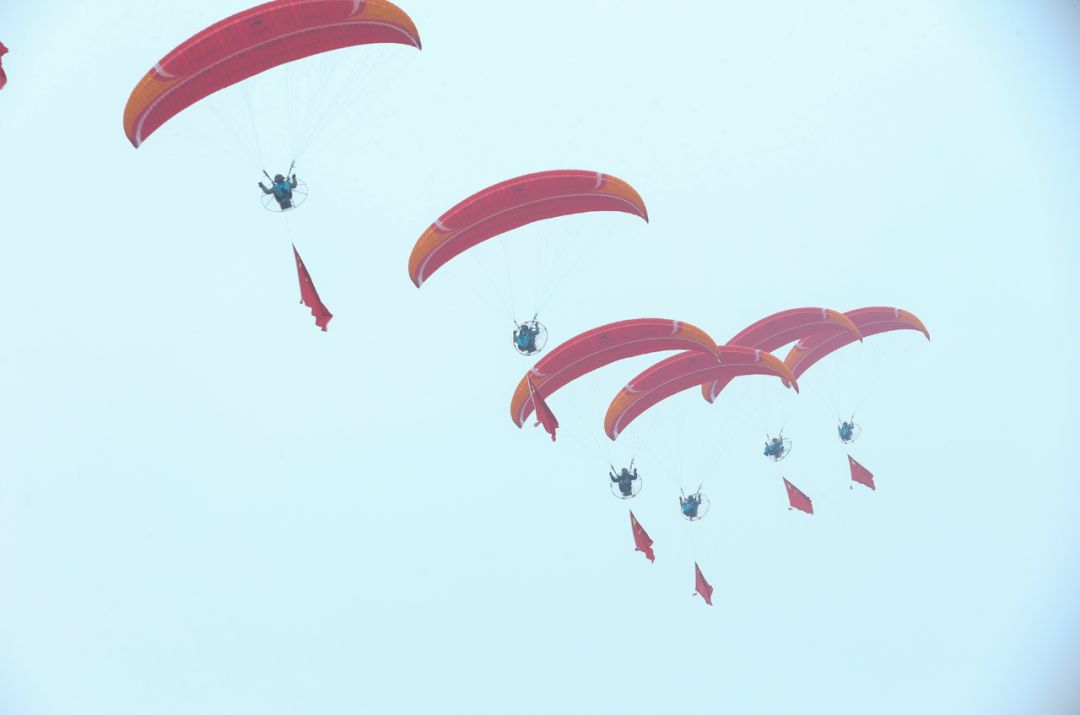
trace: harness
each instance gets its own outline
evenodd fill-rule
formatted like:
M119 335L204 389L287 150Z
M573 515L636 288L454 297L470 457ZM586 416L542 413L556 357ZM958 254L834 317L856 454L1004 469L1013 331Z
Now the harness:
M535 336L530 329L522 325L516 337L516 342L519 348L526 350L531 348Z

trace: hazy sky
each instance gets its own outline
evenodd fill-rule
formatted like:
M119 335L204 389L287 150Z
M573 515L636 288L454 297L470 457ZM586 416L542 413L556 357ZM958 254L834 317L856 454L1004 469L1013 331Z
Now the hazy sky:
M18 715L385 713L910 713L1066 715L1080 704L1080 563L1075 423L1080 163L1080 10L1066 2L578 2L409 0L425 48L357 48L262 77L183 113L136 151L124 137L120 116L133 85L172 46L248 3L238 0L149 3L132 0L5 0L0 9L9 85L0 94L0 156L3 178L0 373L0 713ZM712 407L691 391L654 408L613 445L601 432L607 400L655 357L618 364L565 389L549 401L563 424L558 443L509 421L509 395L531 361L512 352L510 319L540 310L553 344L600 323L640 316L689 320L722 341L769 312L805 305L847 310L867 305L900 305L924 319L933 341L909 332L874 337L807 371L797 396L760 377L736 384ZM512 176L557 167L606 171L634 184L649 207L650 224L622 214L572 217L516 231L453 261L417 291L405 271L411 244L437 215L476 190ZM296 120L327 128L296 161L312 198L287 219L259 208L259 164L280 172L296 148L274 137ZM626 504L609 495L606 470L633 457L646 481L632 508L655 541L655 565L634 552ZM334 320L324 335L299 300L289 243L295 241ZM678 516L678 489L703 483L713 511L693 525ZM759 455L765 432L783 427L796 449L778 466ZM878 491L848 490L847 453L876 473ZM787 511L782 475L815 498L816 515ZM864 435L848 450L835 439L835 421L857 409ZM716 589L711 609L692 596L695 559ZM310 103L308 77L332 80Z

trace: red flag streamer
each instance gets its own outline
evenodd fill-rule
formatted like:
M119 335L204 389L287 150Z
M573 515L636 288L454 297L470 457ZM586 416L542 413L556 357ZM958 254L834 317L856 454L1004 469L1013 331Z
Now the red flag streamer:
M537 417L537 421L533 426L538 426L543 425L545 431L550 435L553 442L556 440L556 430L559 426L558 420L548 406L542 397L536 394L531 379L527 377L530 394L533 400L535 413Z
M695 561L695 595L701 595L708 605L712 605L711 597L714 589L707 581L703 575L697 563Z
M630 516L635 544L635 550L640 551L645 554L646 558L651 562L655 562L655 557L652 547L653 542L630 510Z
M876 487L873 478L873 474L855 460L850 455L848 456L851 476L852 481L859 483L876 491Z
M7 82L7 78L6 74L3 69L2 64L2 60L0 60L0 89L3 89ZM8 52L8 48L0 41L0 59Z
M315 318L316 325L326 332L328 323L333 315L321 301L308 272L294 245L293 244L294 256L296 261L301 297L301 302L311 309L311 313Z
M785 478L784 477L784 482L789 499L789 508L795 508L810 514L813 514L812 500Z

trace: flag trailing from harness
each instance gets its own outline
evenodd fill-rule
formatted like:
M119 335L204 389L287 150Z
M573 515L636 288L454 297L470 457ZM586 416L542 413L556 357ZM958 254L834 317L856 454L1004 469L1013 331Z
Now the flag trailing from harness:
M876 491L873 474L849 455L848 457L852 482L859 483L871 489Z
M310 308L312 314L315 319L316 325L326 332L328 322L332 319L333 315L322 302L315 288L310 275L296 249L293 244L294 255L296 263L302 303Z
M703 575L697 563L695 561L695 595L701 595L708 605L712 605L711 597L714 589L708 582Z
M651 562L655 562L655 556L652 548L653 542L647 533L630 510L630 517L635 545L635 550L640 551L645 554L646 558Z
M801 510L809 514L813 514L813 508L811 499L805 494L785 478L783 479L789 500L790 508Z
M527 378L530 393L534 403L534 410L537 420L533 426L538 426L542 425L545 431L550 435L553 442L556 440L556 431L559 426L557 419L543 398L537 394L530 378Z

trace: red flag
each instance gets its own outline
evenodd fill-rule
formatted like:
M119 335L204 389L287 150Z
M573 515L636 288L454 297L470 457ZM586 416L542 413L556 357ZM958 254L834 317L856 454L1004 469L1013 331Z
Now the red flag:
M543 425L546 432L550 435L553 442L556 440L556 430L559 426L558 420L548 406L542 397L536 393L530 378L527 377L530 394L532 398L535 413L538 419L534 426Z
M859 483L876 491L872 473L860 464L849 455L849 463L852 481Z
M294 254L296 262L301 296L301 302L310 308L312 314L315 318L316 325L326 332L328 323L333 315L321 301L308 272L301 258L293 245Z
M703 575L697 563L695 561L695 587L696 595L701 595L708 605L712 606L711 597L713 592L713 588L707 581Z
M652 546L653 542L630 510L630 516L635 544L635 550L640 551L652 562L656 561Z
M7 82L7 78L2 66L2 60L0 60L0 89L3 89ZM0 41L0 58L9 51L7 47Z
M790 508L795 508L813 515L812 500L785 478L784 477L784 482L787 492L789 498Z

